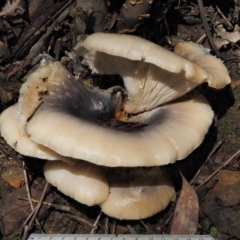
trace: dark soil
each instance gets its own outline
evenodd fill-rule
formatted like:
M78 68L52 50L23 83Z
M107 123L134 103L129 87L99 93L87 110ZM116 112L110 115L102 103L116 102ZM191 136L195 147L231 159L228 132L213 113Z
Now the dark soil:
M11 4L6 1L0 1L0 112L16 102L24 76L31 67L33 59L42 53L49 53L54 59L58 60L70 53L76 42L79 35L102 31L109 32L127 33L143 37L162 46L172 49L174 42L180 39L186 40L197 41L210 49L213 54L221 58L226 66L233 81L231 85L220 91L215 91L204 85L199 88L209 101L215 113L215 120L200 147L184 160L167 167L176 188L179 194L181 187L180 170L190 183L197 171L201 168L200 174L194 179L193 186L196 187L221 166L240 149L240 116L239 112L240 102L240 29L239 16L240 4L238 0L209 0L203 1L204 9L204 15L200 14L199 1L189 0L154 0L151 7L148 3L142 6L131 5L127 0L123 6L124 1L83 1L66 0L52 1L39 0L35 1L15 0ZM44 161L22 156L10 148L3 139L0 139L0 212L0 239L21 239L24 228L29 222L25 221L31 212L28 201L17 199L27 197L25 180L21 171L16 173L16 184L11 179L12 187L3 176L5 172L26 168L33 199L40 199L45 183L42 171ZM208 234L219 239L240 239L240 167L238 154L233 160L197 190L200 206L200 215L197 233L201 235ZM41 227L35 222L28 233L73 233L77 234L90 233L93 229L93 225L100 213L100 207L87 207L65 196L52 187L47 188L45 201L54 205L42 207L38 217ZM106 233L169 234L176 202L171 203L164 211L148 219L142 221L119 221L102 214L95 233ZM87 79L91 76L88 70L75 62L70 62L68 68L75 74L79 74ZM90 82L105 88L100 76L95 76ZM202 23L204 17L207 21L211 36L205 36L206 31ZM214 151L208 160L209 155L215 146L219 146ZM146 16L139 20L139 14ZM124 18L124 24L117 19ZM126 4L129 10L126 13ZM201 167L208 158L206 164Z

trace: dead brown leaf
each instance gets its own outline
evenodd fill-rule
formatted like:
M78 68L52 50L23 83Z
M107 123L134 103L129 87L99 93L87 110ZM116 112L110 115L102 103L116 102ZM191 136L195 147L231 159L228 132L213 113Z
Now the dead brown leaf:
M16 167L9 167L2 173L1 177L10 185L15 188L18 188L24 185L25 182L24 171L22 168Z
M235 43L239 41L240 39L240 32L221 32L221 31L217 34L222 38L218 39L220 38L214 38L214 41L218 48L219 49L224 45L226 45L230 43Z
M29 215L31 213L31 209L28 201L19 200L17 196L26 196L26 191L25 186L23 186L8 194L7 195L3 204L0 208L0 229L3 234L7 236L8 235L12 233L21 227L23 223ZM40 211L38 216L39 220L43 219L47 214L49 209L47 206L43 205ZM41 197L42 191L40 190L32 189L31 192L32 197L38 199ZM47 201L51 203L53 200L52 198L49 194L46 198L46 202ZM34 207L36 206L36 203L33 203Z
M195 191L192 187L186 180L182 174L181 175L183 184L182 185L182 189L179 197L177 203L174 214L173 221L170 234L177 235L193 235L196 233L197 229L199 214L199 205L197 196Z
M237 81L232 81L231 83L231 87L235 89L236 88L240 85L240 80L235 80Z
M23 14L25 10L24 8L25 2L24 4L24 0L17 0L10 3L6 3L6 4L3 8L1 12L0 10L0 17L3 16L15 16L19 13Z

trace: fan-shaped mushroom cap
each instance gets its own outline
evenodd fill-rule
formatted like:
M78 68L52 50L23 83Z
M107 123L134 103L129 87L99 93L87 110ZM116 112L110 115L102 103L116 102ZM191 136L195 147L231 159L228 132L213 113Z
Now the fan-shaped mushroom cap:
M109 192L109 185L105 175L106 168L82 161L78 161L78 163L74 165L70 165L66 163L59 161L50 161L45 164L44 169L44 174L47 181L58 188L61 192L70 197L80 202L89 206L99 204L106 200L108 196Z
M165 209L169 202L175 198L175 191L169 178L167 174L163 168L156 167L152 168L117 168L112 171L108 177L109 182L110 186L110 192L107 200L100 205L103 212L112 217L119 219L128 219L130 220L147 218Z
M231 82L228 72L226 68L220 60L216 58L209 54L209 51L201 45L196 44L192 42L179 42L174 49L174 52L179 55L197 64L209 74L207 80L209 86L213 88L220 89L224 87Z
M222 88L231 82L226 68L221 61L210 55L203 47L193 43L180 43L175 49L176 53L172 52L144 39L135 36L115 34L100 33L96 33L87 37L84 43L84 47L90 51L83 54L87 62L94 72L102 74L118 74L122 76L128 95L124 108L127 113L134 114L155 108L160 105L173 100L183 95L203 82L208 82L209 86L215 88Z

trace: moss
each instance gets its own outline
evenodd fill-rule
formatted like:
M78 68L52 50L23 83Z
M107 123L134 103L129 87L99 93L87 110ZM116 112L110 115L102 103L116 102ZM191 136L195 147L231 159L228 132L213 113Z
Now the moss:
M200 223L202 227L205 231L209 231L211 227L212 223L206 218L202 218Z
M211 227L210 230L210 235L215 238L220 239L221 238L221 234L216 227Z
M141 232L142 230L142 226L140 224L136 224L134 227L134 229L137 234Z

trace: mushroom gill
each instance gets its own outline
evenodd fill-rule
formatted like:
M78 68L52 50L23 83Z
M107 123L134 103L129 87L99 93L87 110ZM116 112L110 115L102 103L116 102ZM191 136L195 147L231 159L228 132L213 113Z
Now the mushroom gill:
M135 114L152 109L182 96L203 82L207 82L210 87L219 89L230 83L230 79L227 69L221 61L213 56L202 46L191 42L184 42L177 44L173 52L144 39L135 36L115 34L100 33L96 33L89 36L75 47L75 51L80 55L84 56L87 62L93 71L100 74L119 74L122 78L128 94L128 97L125 103L124 110L130 114Z

